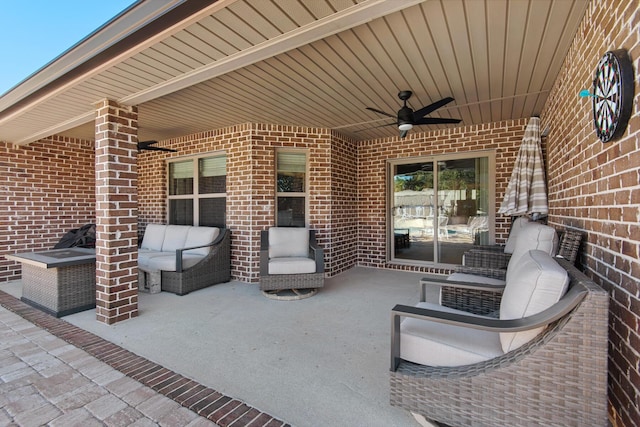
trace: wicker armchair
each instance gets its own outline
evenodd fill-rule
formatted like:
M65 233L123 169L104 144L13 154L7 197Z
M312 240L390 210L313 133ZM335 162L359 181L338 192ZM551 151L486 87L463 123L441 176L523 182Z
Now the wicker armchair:
M472 249L464 253L463 260L464 265L456 267L456 272L462 273L483 275L489 277L503 278L512 254L493 250ZM572 230L565 230L559 233L559 242L556 256L566 259L574 264L577 258L582 238L582 234L578 231Z
M509 261L506 268L495 268L495 264L489 262L483 267L481 263L476 266L457 266L455 272L448 276L447 280L471 283L480 283L496 285L503 288L510 275L514 275L513 270L518 268L519 258L530 250L535 249L542 250L551 256L556 254L558 246L558 237L556 231L551 227L537 222L529 222L519 233L519 237L515 242L513 253L509 254ZM441 287L440 292L440 303L446 307L455 307L457 299L462 297L458 288L454 287ZM466 290L464 298L473 298L477 301L488 300L481 304L491 305L491 292L480 289ZM501 257L507 254L494 252L485 252L477 259L492 259L492 257ZM486 314L486 311L478 314Z
M560 425L564 426L607 425L607 392L608 294L566 260L556 259L567 272L570 280L568 292L556 303L542 312L519 319L508 320L464 314L445 309L429 309L397 305L392 312L392 345L391 349L390 398L391 404L421 415L428 419L453 426L503 426ZM543 327L544 331L522 346L483 361L457 366L431 366L409 362L401 358L401 318L410 318L437 323L438 328L449 328L453 325L471 329L471 334L509 333ZM458 288L461 297L457 309L472 312L487 312L487 297L480 300L464 297L465 291L475 289L472 284L447 282L445 286ZM482 284L479 288L486 292L494 291L495 308L499 306L502 288ZM421 286L444 285L442 281L426 278Z
M580 246L582 239L582 233L577 230L565 230L560 233L560 241L557 256L561 257L567 260L573 264L576 262L578 255Z
M522 216L514 219L507 241L504 245L500 245L496 244L492 245L476 245L470 250L477 251L489 252L499 254L511 254L515 248L515 245L520 233L527 224L531 222L528 217ZM463 263L465 262L463 256ZM505 262L504 266L506 266Z
M274 291L290 289L310 289L324 287L324 250L317 245L315 231L302 228L280 227L273 227L261 232L260 267L260 290L265 291Z

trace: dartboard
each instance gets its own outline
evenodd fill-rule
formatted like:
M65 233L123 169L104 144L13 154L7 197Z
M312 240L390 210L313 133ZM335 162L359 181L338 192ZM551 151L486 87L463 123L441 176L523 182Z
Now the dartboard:
M626 50L620 49L606 52L599 62L595 72L593 83L593 116L596 133L602 142L607 142L617 139L624 133L632 111L634 86L633 68Z

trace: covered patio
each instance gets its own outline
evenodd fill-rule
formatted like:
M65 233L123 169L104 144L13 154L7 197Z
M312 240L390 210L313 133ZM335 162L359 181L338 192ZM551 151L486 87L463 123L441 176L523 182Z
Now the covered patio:
M397 303L412 304L418 300L420 273L402 272L357 267L327 280L322 292L311 298L294 302L267 300L255 286L235 281L200 290L182 297L168 293L140 295L140 317L110 327L97 322L91 311L65 316L63 320L101 337L151 361L295 426L355 426L406 427L419 425L407 411L389 405L388 375L391 308ZM0 290L19 298L22 284L17 281L0 285ZM437 301L437 290L428 295L431 301Z
M305 226L315 229L324 252L328 292L285 306L292 317L301 306L326 311L322 304L333 292L346 300L337 304L347 313L350 290L339 279L345 275L358 275L364 267L384 277L384 302L374 314L388 320L386 303L400 295L412 299L416 275L451 272L452 263L394 259L391 165L396 162L489 157L494 180L489 180L486 237L490 242L505 242L511 218L497 214L528 119L539 115L549 200L548 225L584 235L577 266L610 294L609 417L614 427L640 425L638 349L640 250L638 171L640 167L638 92L639 0L480 1L476 0L265 0L222 0L216 1L142 0L132 6L0 98L0 187L6 196L0 202L0 286L22 279L20 264L3 256L51 248L67 230L89 223L97 224L96 260L97 310L71 316L85 327L124 340L140 323L139 348L153 360L162 344L145 340L168 328L167 310L182 299L171 295L138 295L137 246L148 224L173 222L169 164L211 156L225 157L226 169L222 225L231 231L231 283L205 290L233 301L235 292L263 307L276 303L258 296L259 232L276 223L279 197L275 181L277 152L292 151L305 154L308 185L303 193ZM579 92L592 88L595 68L605 52L625 48L633 64L635 93L628 127L618 139L603 143L594 132L592 97L580 98ZM320 332L321 314L305 329L292 330L280 311L247 312L236 320L266 340L261 349L226 341L227 355L218 363L229 366L249 354L248 372L287 374L277 355L285 335L270 335L273 329L306 334L297 338L320 356L325 349L309 337ZM416 111L450 96L455 100L427 115L432 118L457 118L461 124L418 125L400 133L394 114L401 107L398 92L412 90L408 105ZM196 315L193 310L183 317L194 322L186 336L199 344L202 331L229 325L214 307L222 302L213 297ZM386 377L386 362L351 379L373 391L370 400L389 406L377 386L366 379ZM323 403L308 402L308 411L330 412L331 394L350 393L337 378L338 389L328 389ZM370 336L360 347L386 361L387 349L380 336ZM288 392L295 392L305 374L327 363L303 361ZM356 292L362 302L374 297L375 279ZM216 374L204 360L196 365L199 373ZM285 400L273 402L274 408L288 414ZM337 341L331 358L345 358ZM254 389L270 394L270 383L262 383ZM149 145L178 152L138 150ZM184 336L175 331L168 339L176 342ZM233 383L240 395L253 392ZM348 353L359 361L361 349ZM235 382L216 378L224 387ZM166 312L154 315L154 304Z

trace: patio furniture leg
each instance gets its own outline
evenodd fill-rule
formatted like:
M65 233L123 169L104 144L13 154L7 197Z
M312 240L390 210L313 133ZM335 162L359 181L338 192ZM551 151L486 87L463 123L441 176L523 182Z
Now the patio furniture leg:
M147 283L149 291L151 294L160 293L161 291L161 271L155 271L153 272L148 272L148 283Z

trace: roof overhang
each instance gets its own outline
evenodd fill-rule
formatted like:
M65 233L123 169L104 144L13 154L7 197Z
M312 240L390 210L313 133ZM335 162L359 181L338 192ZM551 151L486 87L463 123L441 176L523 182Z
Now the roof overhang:
M518 118L539 114L586 8L587 0L496 2L429 0L300 0L288 2L286 11L279 0L220 0L216 1L140 0L0 98L0 140L23 145L55 134L93 139L94 104L106 98L138 107L141 139L164 139L249 121L337 129L359 140L398 135L394 127L379 126L388 120L364 110L368 105L393 113L402 105L396 97L399 90L411 89L414 110L446 96L453 96L457 101L433 114L462 118L464 125Z

